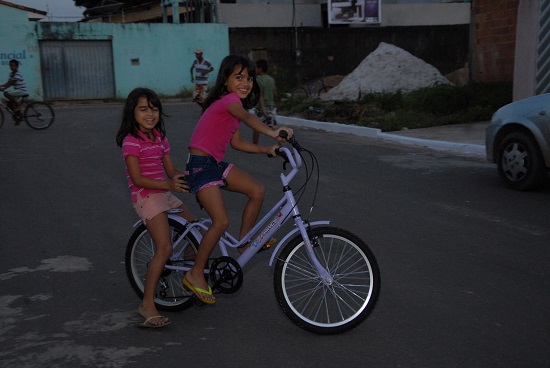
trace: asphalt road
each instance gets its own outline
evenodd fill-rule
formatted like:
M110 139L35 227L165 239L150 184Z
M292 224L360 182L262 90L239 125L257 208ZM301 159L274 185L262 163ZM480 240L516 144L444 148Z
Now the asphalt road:
M245 269L243 288L236 294L219 296L216 306L194 307L179 313L168 313L174 324L158 331L136 328L138 299L127 281L124 268L124 251L136 217L130 204L121 155L114 141L122 106L106 105L56 106L57 120L48 131L34 131L24 125L15 127L8 121L0 131L0 216L0 367L149 367L172 366L268 367L547 367L550 360L550 216L550 183L539 192L522 193L508 190L499 183L494 166L481 159L395 144L377 139L298 128L295 133L301 144L316 154L320 164L319 190L311 220L328 220L361 236L369 245L379 261L382 279L381 295L375 310L363 324L348 333L334 336L315 335L297 328L280 310L274 297L272 271L268 266L269 253L261 253ZM184 166L187 140L200 114L197 105L173 102L166 105L168 133L176 166ZM281 160L230 151L227 158L267 184L266 209L280 194ZM233 229L237 228L243 201L236 195L226 195ZM312 199L309 189L302 201L302 213L308 212ZM180 197L199 213L191 194Z

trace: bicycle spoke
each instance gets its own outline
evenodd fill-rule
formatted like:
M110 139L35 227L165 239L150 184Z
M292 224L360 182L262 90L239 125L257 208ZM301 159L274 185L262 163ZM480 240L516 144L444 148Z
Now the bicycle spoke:
M54 120L55 116L53 109L47 104L43 102L34 102L27 105L24 112L24 116L25 120L29 126L35 129L39 130L48 128L52 124Z
M175 220L169 219L171 238L176 241L176 248L163 271L155 290L155 303L157 308L167 310L179 310L184 309L192 305L192 294L182 286L181 281L184 276L185 271L195 259L197 243L195 239L191 237L187 234L183 239L179 240L179 234L183 234L185 228ZM151 236L144 225L141 225L134 233L128 244L126 255L126 265L127 275L135 291L142 297L145 283L148 265L155 253L155 247Z

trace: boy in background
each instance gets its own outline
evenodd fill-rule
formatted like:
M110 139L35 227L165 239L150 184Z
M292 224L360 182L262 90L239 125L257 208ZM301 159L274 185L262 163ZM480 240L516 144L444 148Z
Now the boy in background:
M256 67L256 79L261 89L259 103L255 110L256 115L265 123L269 126L273 126L277 125L276 120L276 107L275 102L278 98L278 95L275 81L271 76L267 74L268 66L268 61L261 59L256 61L255 65ZM259 135L256 131L253 134L253 143L258 144Z
M11 72L9 75L8 81L0 86L0 91L4 91L4 95L8 101L8 105L12 110L15 114L15 125L19 125L22 120L21 107L20 101L22 97L26 97L28 95L25 81L22 75L18 70L19 64L18 60L12 59L14 60L10 60L9 64ZM13 87L13 90L9 91L6 91L9 87Z

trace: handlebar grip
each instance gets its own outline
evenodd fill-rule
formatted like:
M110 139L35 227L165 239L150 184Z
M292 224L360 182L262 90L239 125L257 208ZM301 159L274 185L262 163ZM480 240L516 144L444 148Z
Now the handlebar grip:
M282 139L287 139L288 135L288 132L284 130L281 130L279 133L279 137L284 138Z
M275 150L275 156L274 156L270 154L266 155L270 158L272 158L280 155L280 150L281 149L277 148Z

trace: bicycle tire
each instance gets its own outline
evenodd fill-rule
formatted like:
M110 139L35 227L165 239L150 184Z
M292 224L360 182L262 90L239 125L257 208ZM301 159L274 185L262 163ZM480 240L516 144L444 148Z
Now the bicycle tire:
M2 110L0 107L0 128L1 128L4 122L4 115Z
M314 333L326 335L346 332L358 326L372 311L377 301L380 290L380 271L374 255L365 243L354 234L344 229L333 227L319 227L311 230L314 251L321 264L328 270L334 281L331 285L325 284L318 275L307 254L302 236L299 235L292 239L277 258L274 277L274 289L279 304L286 316L303 329Z
M55 114L51 106L44 102L34 102L27 104L27 105L24 111L24 118L27 124L32 128L37 130L41 130L45 129L49 127L53 124L55 118Z
M145 225L141 224L133 233L127 245L125 257L125 265L127 276L132 287L139 297L143 297L144 286L148 263L154 255L154 248L153 241ZM186 309L193 304L193 294L184 287L181 282L186 272L175 270L171 270L165 268L162 273L159 282L155 291L155 305L157 309L169 311L178 311ZM185 252L186 259L180 258L176 259L174 255L166 262L175 265L191 264L190 263L196 254L198 247L198 242L192 234L188 233L185 239L178 244L173 254L177 254L177 251L186 245L191 248L191 253ZM185 226L173 219L169 219L170 236L173 241L179 237L179 235L185 231Z

